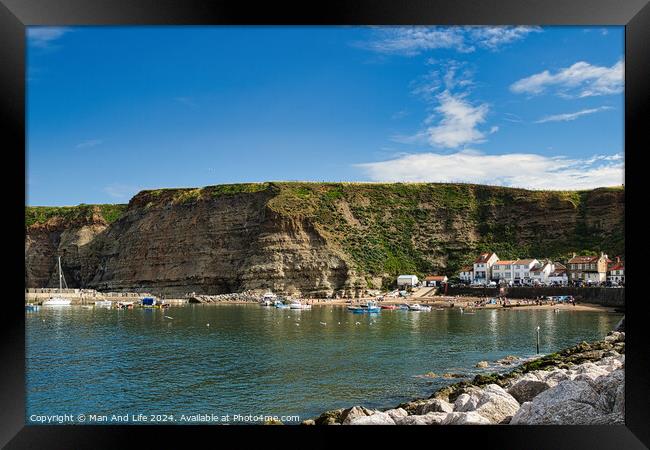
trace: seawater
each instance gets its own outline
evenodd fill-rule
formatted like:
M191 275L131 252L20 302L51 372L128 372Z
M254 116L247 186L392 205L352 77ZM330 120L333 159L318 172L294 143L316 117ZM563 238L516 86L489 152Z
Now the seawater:
M536 327L540 326L540 353L550 353L583 341L600 339L618 323L622 314L592 311L491 309L463 315L456 308L423 312L384 310L377 314L353 314L338 306L315 306L310 310L293 310L249 305L190 305L161 309L140 309L126 310L72 307L46 308L26 315L26 423L35 423L33 416L82 415L86 418L118 415L128 423L161 423L174 416L176 424L180 416L243 417L254 420L264 416L298 416L302 421L326 410L360 404L371 408L392 407L404 401L430 395L435 389L460 380L420 376L429 372L462 374L467 376L507 369L502 367L474 368L480 360L494 361L508 355L530 357L536 354Z

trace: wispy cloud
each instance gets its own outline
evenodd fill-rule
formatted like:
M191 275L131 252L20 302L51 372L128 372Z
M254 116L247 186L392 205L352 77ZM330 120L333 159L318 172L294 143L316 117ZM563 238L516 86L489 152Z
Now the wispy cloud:
M523 39L531 33L537 33L542 31L541 27L521 26L498 26L494 27L486 26L477 26L475 27L467 27L471 40L481 47L492 50L496 50L505 45L507 45Z
M415 84L412 93L421 98L429 104L430 111L424 121L425 129L411 136L393 136L394 141L404 143L421 143L425 142L434 147L455 148L469 144L484 142L486 133L478 127L485 122L489 111L489 105L485 103L476 104L471 102L468 97L473 86L472 71L468 69L466 65L457 61L439 62L439 68L430 72ZM497 132L499 128L493 126L487 134Z
M434 110L441 116L440 121L434 126L427 128L428 140L431 145L436 146L450 148L456 148L463 145L482 142L486 134L478 129L478 125L484 123L489 109L488 104L482 104L475 106L471 105L462 95L453 95L449 91L445 91L438 96L439 104Z
M391 160L356 165L373 181L396 182L461 182L496 185L534 189L587 189L596 187L620 185L624 183L624 167L622 155L598 155L588 159L570 159L563 157L552 157L527 153L516 153L500 155L489 155L473 150L464 150L450 154L425 153L405 155Z
M560 69L553 74L547 70L516 81L510 86L510 90L515 93L538 94L551 90L558 95L568 97L583 97L613 94L617 94L623 91L624 65L623 60L620 60L611 67L595 66L583 61L578 62L569 67Z
M141 188L136 186L118 183L113 183L108 185L103 188L103 191L111 197L118 200L128 200L141 190Z
M597 107L599 108L586 109L571 113L567 113L547 116L540 119L534 123L541 123L563 121L572 121L582 116L587 115L593 114L602 111L612 109L612 107L607 106Z
M53 42L61 38L66 33L70 32L70 29L65 27L54 27L32 26L27 28L27 33L28 43L34 47L39 48L50 48Z
M89 148L97 146L102 144L103 142L102 140L96 139L90 139L92 140L87 140L80 143L74 147L80 149L85 148Z
M505 45L521 40L531 33L541 31L540 27L518 26L503 26L491 27L487 26L449 27L442 27L405 26L401 27L377 27L375 38L365 42L358 42L354 45L379 53L409 56L414 56L424 52L439 49L452 49L464 53L474 52L477 47L494 51Z

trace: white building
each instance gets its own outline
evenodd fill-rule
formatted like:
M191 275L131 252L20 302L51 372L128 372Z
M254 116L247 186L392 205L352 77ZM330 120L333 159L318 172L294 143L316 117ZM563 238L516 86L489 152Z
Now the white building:
M533 267L530 271L530 278L533 283L540 284L548 284L550 275L554 270L554 264L550 261L542 261Z
M413 287L417 285L418 283L418 277L415 275L399 275L397 279L397 284L398 288L405 287Z
M619 260L621 259L617 257L615 263L609 268L608 273L607 280L612 282L619 283L624 283L625 281L624 267L624 263Z
M520 259L513 262L514 281L516 284L518 279L521 283L525 282L530 281L531 277L531 270L540 262L536 259Z
M472 266L468 266L461 268L461 269L459 273L459 279L464 282L471 283L473 279L473 271Z
M553 262L553 271L549 274L548 279L549 284L554 284L567 285L568 283L568 278L566 266L558 262Z
M491 269L494 263L496 263L499 259L497 255L491 251L487 253L483 253L474 261L473 268L474 276L473 281L476 283L481 283L485 284L491 279L492 275Z
M492 265L492 279L501 282L505 282L509 284L514 280L514 273L513 268L514 260L500 260Z

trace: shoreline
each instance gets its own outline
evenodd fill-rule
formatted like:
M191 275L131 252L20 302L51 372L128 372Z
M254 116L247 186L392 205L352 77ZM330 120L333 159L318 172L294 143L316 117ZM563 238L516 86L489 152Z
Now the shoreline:
M503 305L490 305L474 306L474 302L479 302L484 300L478 297L447 297L444 299L418 299L417 301L401 299L399 300L385 300L378 303L381 305L420 304L445 309L458 309L461 307L465 309L480 310L490 309L503 310L547 310L574 311L618 312L619 308L590 303L576 303L575 305L562 303L544 303L540 305L535 304L533 300L520 300L512 299L513 304L504 307ZM362 304L374 298L362 298L353 300L338 299L334 300L326 299L316 299L300 300L304 303L308 303L314 307L324 307L328 306L343 307ZM188 303L186 304L205 305L255 304L258 302L250 301L225 300L221 301L198 303ZM168 301L175 301L171 299Z
M624 389L625 343L624 319L604 339L589 343L585 342L538 358L529 359L507 372L483 374L476 375L471 381L462 381L437 389L427 398L414 399L391 408L374 410L358 405L345 409L327 410L317 417L303 421L301 425L482 425L507 424L540 425L594 424L607 425L624 423ZM602 398L608 398L604 404Z

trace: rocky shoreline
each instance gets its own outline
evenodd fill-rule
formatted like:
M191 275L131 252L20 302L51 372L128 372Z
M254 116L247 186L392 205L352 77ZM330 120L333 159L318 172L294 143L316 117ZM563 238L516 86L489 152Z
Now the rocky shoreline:
M500 374L478 375L471 381L462 381L440 389L427 399L414 400L387 410L374 410L359 406L328 411L316 418L303 421L302 425L439 425L520 424L524 425L559 424L565 425L610 424L624 424L624 391L625 335L622 323L602 340L590 343L584 342L556 353L525 362L509 372Z

